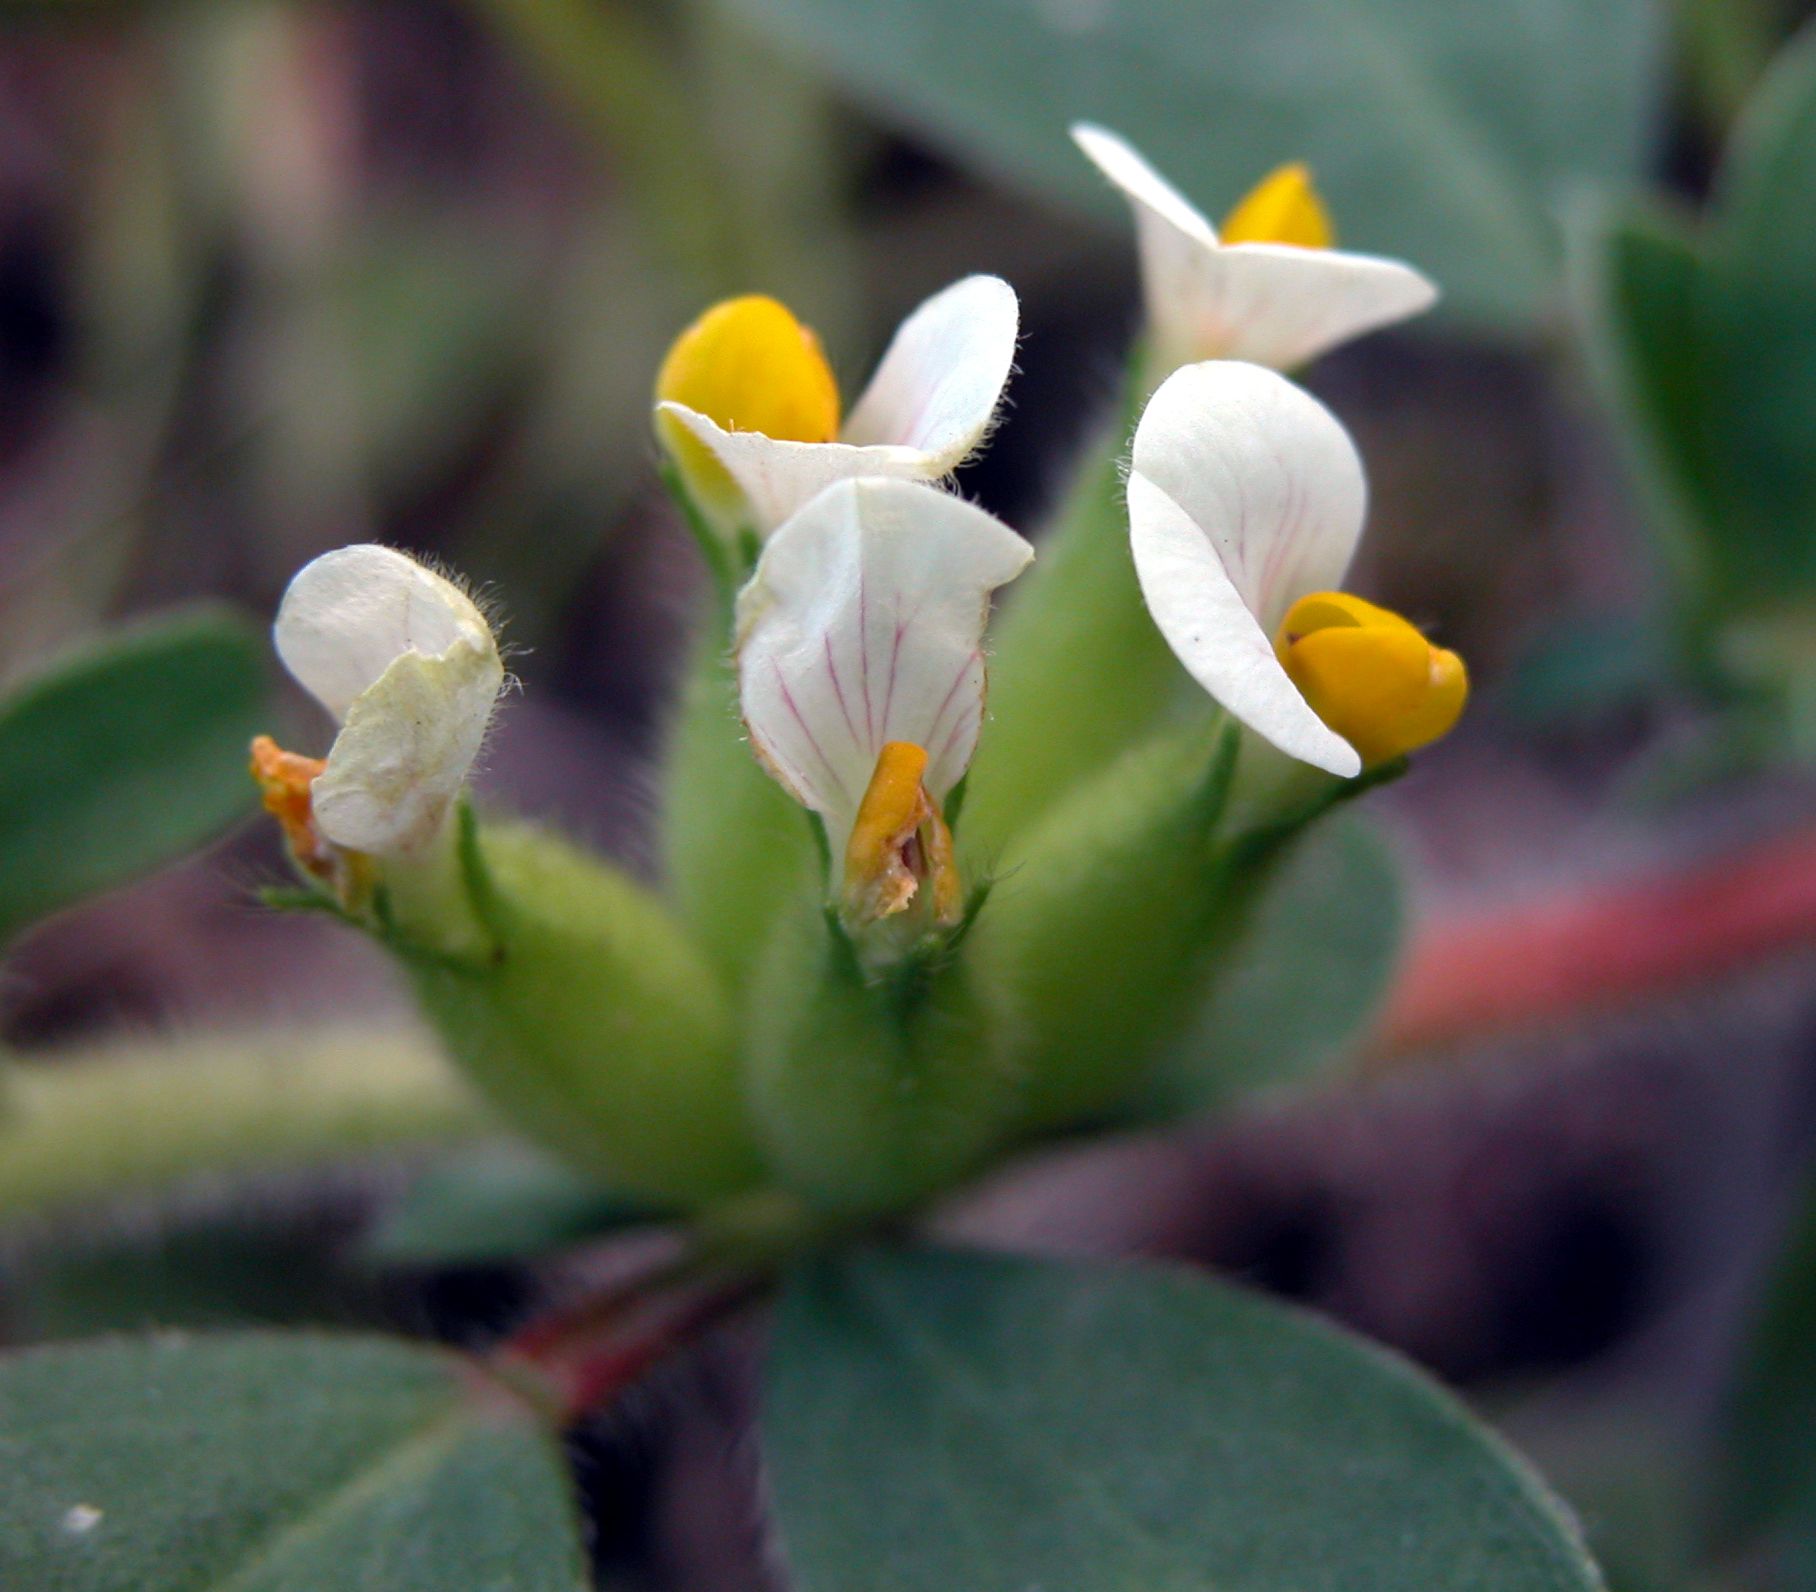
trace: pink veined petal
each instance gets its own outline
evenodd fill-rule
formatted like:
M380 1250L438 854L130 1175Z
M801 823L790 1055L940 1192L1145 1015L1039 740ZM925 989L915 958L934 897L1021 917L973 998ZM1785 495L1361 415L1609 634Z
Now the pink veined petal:
M825 817L835 853L841 851L883 744L908 740L929 750L928 787L937 799L949 791L969 762L981 718L984 672L981 642L992 591L1019 573L1033 555L1027 543L986 512L924 484L872 478L839 482L820 494L773 535L739 603L738 658L742 710L755 749L767 768L799 800Z

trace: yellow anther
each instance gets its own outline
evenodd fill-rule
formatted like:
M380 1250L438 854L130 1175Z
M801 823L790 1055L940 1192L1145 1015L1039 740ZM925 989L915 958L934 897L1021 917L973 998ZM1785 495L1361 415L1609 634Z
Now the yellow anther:
M774 298L752 295L723 301L707 311L674 341L658 373L654 397L693 408L727 430L754 431L778 440L824 443L836 439L840 423L840 399L836 381L815 334ZM671 416L657 415L658 439L675 459L695 496L720 507L735 493L729 476L709 450Z
M1322 720L1354 747L1368 766L1378 765L1428 744L1448 733L1461 714L1469 691L1465 665L1454 652L1432 646L1416 628L1398 614L1345 593L1325 592L1302 597L1287 613L1274 643L1285 670Z
M1308 248L1332 248L1335 228L1314 186L1310 171L1304 164L1294 162L1277 167L1230 210L1219 234L1224 243L1276 243Z
M851 832L844 860L843 904L847 919L860 925L907 910L926 884L933 922L944 925L957 922L962 912L962 897L950 831L923 782L929 755L922 747L908 742L888 742L882 747Z

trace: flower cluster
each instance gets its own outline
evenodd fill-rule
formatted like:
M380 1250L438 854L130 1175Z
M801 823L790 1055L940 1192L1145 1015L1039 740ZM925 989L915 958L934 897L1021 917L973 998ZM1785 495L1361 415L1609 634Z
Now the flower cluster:
M677 338L657 378L653 422L670 480L723 585L732 630L705 649L695 741L736 754L811 814L822 884L800 891L791 859L809 827L770 828L773 801L738 775L685 773L675 804L699 815L675 846L702 884L670 904L536 831L451 822L505 677L490 625L459 586L396 551L363 545L324 555L295 577L276 624L279 655L342 726L322 763L258 742L253 768L302 868L342 911L384 934L413 964L426 1005L476 1076L519 1122L614 1178L690 1200L773 1180L828 1202L889 1209L938 1188L1000 1143L1099 1110L1134 1085L1142 1045L1155 1052L1203 982L1210 924L1242 883L1226 833L1233 770L1281 753L1306 767L1320 800L1262 818L1281 832L1452 727L1467 695L1463 664L1398 615L1340 589L1365 520L1364 471L1344 427L1286 373L1350 338L1429 307L1435 289L1405 263L1343 252L1303 167L1282 167L1235 207L1219 232L1119 138L1081 125L1075 139L1134 209L1146 303L1145 399L1127 456L1126 515L1065 532L1122 544L1148 618L1204 697L1161 742L1137 734L1075 791L1028 811L1002 856L967 856L959 810L974 750L987 732L985 631L995 596L1036 558L1022 536L951 490L951 474L991 433L1013 365L1019 306L1006 282L974 275L936 294L906 318L848 414L819 340L777 301L753 296L717 304ZM1067 681L1051 681L1042 734L1067 737ZM1070 667L1096 690L1104 669L1085 628ZM1118 913L1134 915L1117 945L1088 950ZM1137 602L1110 584L1067 605ZM1084 949L1085 990L1055 980ZM1019 874L988 904L993 866Z

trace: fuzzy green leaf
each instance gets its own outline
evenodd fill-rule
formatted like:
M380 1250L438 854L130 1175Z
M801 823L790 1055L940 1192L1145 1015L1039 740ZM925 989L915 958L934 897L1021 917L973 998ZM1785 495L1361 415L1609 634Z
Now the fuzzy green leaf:
M114 1341L29 1351L0 1362L0 1586L63 1592L321 1592L581 1592L586 1583L575 1512L555 1437L513 1396L449 1353L385 1339L249 1333Z
M261 639L250 625L230 614L214 610L173 618L100 642L23 685L0 704L0 942L33 920L169 862L213 838L253 805L254 788L246 769L248 740L261 726L267 683Z
M795 1279L775 1326L765 1427L775 1506L799 1592L1027 1592L1034 1587L1090 1592L1405 1592L1409 1588L1468 1588L1472 1592L1592 1592L1603 1585L1564 1512L1512 1453L1428 1379L1392 1355L1308 1315L1190 1273L1145 1266L1095 1267L957 1253L868 1252L816 1265Z

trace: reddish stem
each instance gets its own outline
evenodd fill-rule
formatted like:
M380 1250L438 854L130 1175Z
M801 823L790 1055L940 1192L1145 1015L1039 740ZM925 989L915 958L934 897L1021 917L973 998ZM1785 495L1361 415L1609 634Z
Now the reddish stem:
M1613 1007L1710 977L1762 956L1816 944L1816 830L1808 828L1666 876L1591 889L1579 895L1430 924L1417 935L1368 1049L1375 1060Z
M629 1291L617 1290L589 1296L573 1307L537 1318L495 1350L494 1363L501 1369L526 1371L548 1390L564 1422L571 1422L607 1402L706 1327L732 1313L760 1289L762 1281L746 1274L709 1280L677 1281Z

